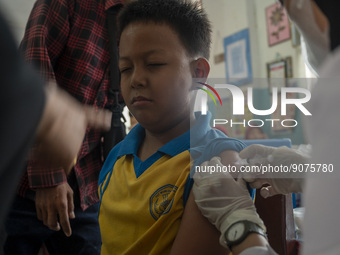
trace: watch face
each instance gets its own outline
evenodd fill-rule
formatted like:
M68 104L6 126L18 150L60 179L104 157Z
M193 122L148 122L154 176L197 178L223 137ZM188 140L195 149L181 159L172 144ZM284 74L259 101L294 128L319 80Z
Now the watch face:
M232 242L237 240L244 234L245 228L244 224L241 222L239 223L237 223L230 227L229 231L228 229L227 239Z

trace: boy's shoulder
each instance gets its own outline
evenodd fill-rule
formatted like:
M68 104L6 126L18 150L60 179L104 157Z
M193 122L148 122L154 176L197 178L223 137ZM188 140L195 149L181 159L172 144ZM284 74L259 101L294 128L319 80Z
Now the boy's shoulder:
M213 157L218 155L222 152L227 150L231 150L239 152L247 146L243 142L237 139L231 138L227 136L219 130L211 128L210 121L212 116L209 111L205 116L199 112L195 112L196 121L194 125L191 130L190 139L190 153L195 165L200 164L211 159Z
M239 152L243 150L246 146L242 141L237 139L228 137L220 131L212 129L207 132L205 136L190 148L190 153L196 164L200 164L211 159L213 157L218 155L222 152L228 150Z

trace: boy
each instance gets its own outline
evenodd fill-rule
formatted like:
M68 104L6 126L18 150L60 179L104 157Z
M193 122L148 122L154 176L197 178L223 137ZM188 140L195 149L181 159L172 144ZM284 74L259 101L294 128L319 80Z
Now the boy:
M193 79L206 80L210 69L208 63L211 34L210 24L204 11L195 5L177 0L139 0L129 5L123 10L119 19L120 33L120 56L119 63L122 93L126 104L139 123L120 144L112 150L100 174L99 189L101 201L99 217L102 239L102 254L226 254L226 250L218 243L219 233L200 213L191 194L192 181L189 175L191 167L190 161L194 156L196 164L211 158L215 153L222 154L226 165L238 160L237 152L245 148L241 142L228 138L218 131L210 129L209 117L196 115L190 110L190 99L198 85ZM189 123L195 123L191 129Z

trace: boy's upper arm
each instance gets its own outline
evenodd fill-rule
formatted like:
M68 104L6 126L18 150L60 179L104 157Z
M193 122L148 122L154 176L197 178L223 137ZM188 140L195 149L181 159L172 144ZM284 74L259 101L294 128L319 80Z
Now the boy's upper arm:
M182 255L193 254L197 255L202 254L229 254L229 252L226 248L222 247L219 243L220 232L202 215L195 202L194 197L191 191L188 200L186 204L180 228L177 235L172 248L171 254ZM232 165L240 159L238 152L233 150L226 150L217 155L221 158L221 162L225 165Z
M179 230L171 250L171 254L182 255L180 254L187 255L194 254L192 255L207 254L229 254L228 250L220 245L219 242L220 233L201 213L198 208L194 200L194 197L191 191L184 211L183 216Z

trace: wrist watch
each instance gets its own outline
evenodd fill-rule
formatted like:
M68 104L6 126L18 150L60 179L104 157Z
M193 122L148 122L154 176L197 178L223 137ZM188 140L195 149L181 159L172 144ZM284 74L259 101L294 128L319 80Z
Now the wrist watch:
M243 220L232 224L227 230L225 233L225 238L227 245L231 251L231 247L236 245L239 244L245 240L250 233L256 233L266 237L266 235L262 228L260 226L253 222L245 220Z

